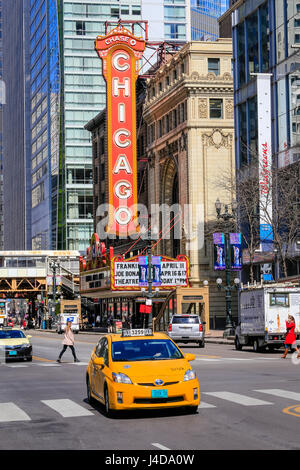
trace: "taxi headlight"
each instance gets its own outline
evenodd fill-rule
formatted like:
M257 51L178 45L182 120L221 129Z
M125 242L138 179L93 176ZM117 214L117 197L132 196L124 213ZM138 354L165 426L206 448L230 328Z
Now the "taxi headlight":
M132 382L130 378L125 374L121 373L115 374L117 373L112 373L112 377L113 381L119 383L132 384Z
M21 347L22 348L26 348L30 347L30 344L28 343L24 343L26 344L22 344Z
M187 381L192 380L196 378L196 373L191 369L190 369L186 371L184 377L184 381Z

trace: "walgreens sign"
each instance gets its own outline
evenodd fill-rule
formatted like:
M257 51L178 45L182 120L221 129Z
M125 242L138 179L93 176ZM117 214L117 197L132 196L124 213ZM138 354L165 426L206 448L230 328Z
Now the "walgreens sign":
M106 124L108 159L109 197L109 221L106 232L125 237L137 231L138 227L137 216L137 166L136 143L136 101L135 86L138 75L139 62L145 48L145 40L136 37L120 25L105 36L98 36L95 42L95 49L102 60L103 72L107 86L107 103Z
M271 74L257 74L257 90L258 134L259 162L259 170L260 206L260 246L262 252L270 251L270 246L272 246L273 237L272 226L272 160L271 109Z

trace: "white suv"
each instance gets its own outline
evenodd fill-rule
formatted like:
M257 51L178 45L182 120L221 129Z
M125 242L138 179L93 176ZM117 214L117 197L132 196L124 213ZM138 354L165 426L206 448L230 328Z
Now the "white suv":
M199 344L199 347L203 348L205 345L205 333L204 328L205 322L201 322L201 318L197 315L185 314L177 314L173 315L168 329L168 334L173 341L177 342L181 342L186 344L190 342L194 342Z

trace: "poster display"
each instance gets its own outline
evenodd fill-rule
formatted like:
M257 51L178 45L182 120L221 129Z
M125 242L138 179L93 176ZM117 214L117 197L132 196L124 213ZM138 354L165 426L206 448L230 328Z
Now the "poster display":
M214 270L225 270L226 266L225 261L225 238L224 233L214 233L213 236L214 258Z
M230 244L231 266L231 270L233 271L237 271L242 269L242 260L241 239L241 234L239 233L230 233Z

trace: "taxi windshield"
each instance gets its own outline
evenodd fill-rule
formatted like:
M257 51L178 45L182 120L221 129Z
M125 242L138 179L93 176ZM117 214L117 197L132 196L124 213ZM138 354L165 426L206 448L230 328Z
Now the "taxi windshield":
M15 339L24 338L26 337L22 331L16 331L13 330L9 331L0 331L0 339Z
M112 360L117 362L122 361L142 361L159 360L182 359L183 355L173 342L169 340L142 339L140 340L117 341L112 343Z

